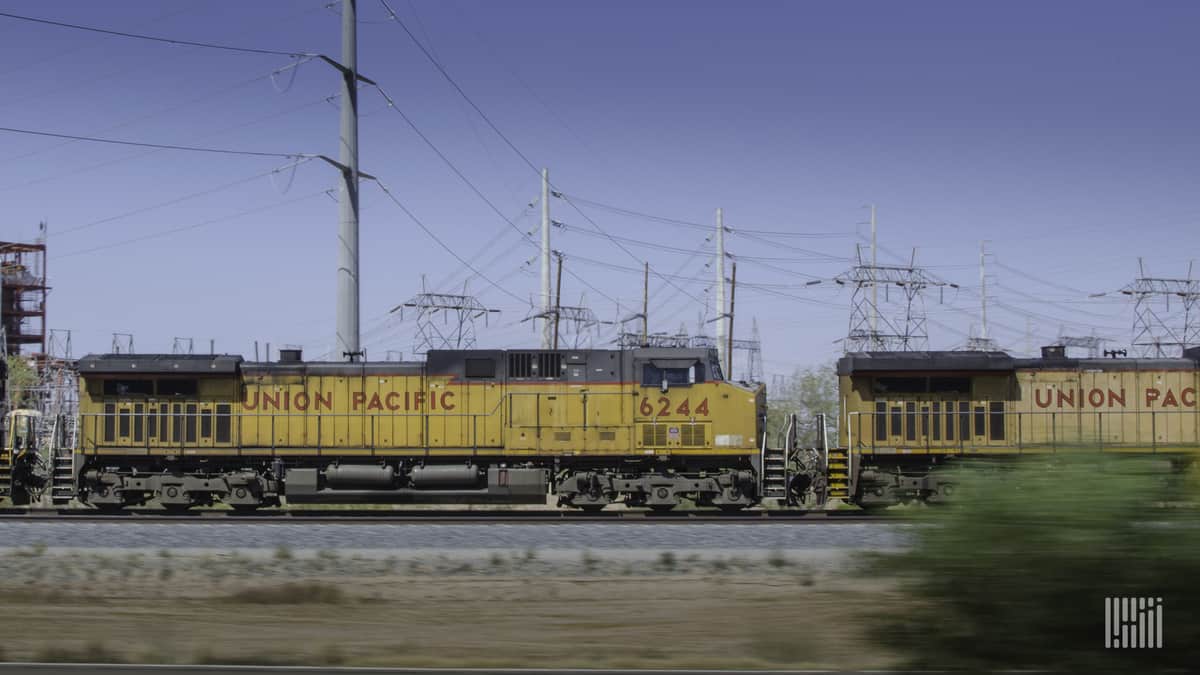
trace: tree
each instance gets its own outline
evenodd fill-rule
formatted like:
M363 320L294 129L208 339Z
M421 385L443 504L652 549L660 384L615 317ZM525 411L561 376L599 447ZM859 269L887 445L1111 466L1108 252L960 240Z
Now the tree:
M37 372L31 363L19 355L10 355L7 359L7 377L6 392L8 407L13 408L21 407L28 403L29 396L38 381Z
M782 388L778 391L768 390L768 432L772 435L784 433L787 415L797 413L799 423L798 436L801 446L814 447L817 441L816 415L822 413L826 415L830 439L835 438L839 412L838 382L835 364L828 363L818 366L797 369L785 379Z

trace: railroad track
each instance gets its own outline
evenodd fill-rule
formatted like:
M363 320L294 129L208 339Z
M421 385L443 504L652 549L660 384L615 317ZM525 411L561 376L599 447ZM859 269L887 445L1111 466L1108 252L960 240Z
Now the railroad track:
M732 513L713 511L687 511L657 512L618 510L595 513L553 510L455 510L433 509L385 510L375 509L351 510L307 510L267 509L248 514L216 509L197 509L182 513L174 513L152 508L130 509L117 513L104 513L84 508L40 509L0 508L0 521L54 522L169 523L295 523L374 524L384 523L495 524L556 524L579 523L667 524L724 523L753 524L840 524L874 522L901 522L908 519L900 514L866 514L856 511L807 511L797 510L777 511L755 510Z

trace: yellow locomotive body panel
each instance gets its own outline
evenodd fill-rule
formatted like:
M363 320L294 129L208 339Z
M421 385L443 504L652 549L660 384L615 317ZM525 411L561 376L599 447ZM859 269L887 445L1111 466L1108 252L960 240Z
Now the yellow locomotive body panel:
M839 444L861 454L973 455L1081 451L1136 453L1200 452L1200 411L1197 407L1200 377L1196 359L1013 359L1002 353L937 353L936 358L908 355L857 357L853 354L845 360L838 381L843 407ZM928 358L925 366L913 363L919 358Z
M1189 465L1200 452L1200 348L1186 350L1181 358L1132 359L1068 358L1062 346L1044 348L1042 358L1018 359L1001 352L908 352L847 354L839 363L839 387L842 405L838 448L831 463L831 494L869 508L913 500L936 501L949 498L954 491L953 478L935 469L958 457L1013 458L1026 455L1043 456L1062 453L1117 453L1123 455L1160 455L1175 469Z
M86 377L81 390L82 450L84 454L140 452L155 454L334 455L469 455L482 453L507 455L608 454L744 454L758 450L763 389L716 380L662 387L620 380L576 384L561 380L473 381L421 372L374 372L357 376L245 366L240 373L198 377L181 394L172 377L149 378L142 387L105 388L104 380ZM128 376L118 382L135 382Z
M281 497L319 501L444 500L538 501L552 487L562 502L593 509L614 501L668 508L683 497L734 509L756 502L766 397L762 386L725 382L712 350L677 348L628 350L430 352L425 362L307 363L295 358L275 363L246 363L229 356L107 355L81 359L80 483L84 494L96 502L120 507L157 497L182 506L219 499L245 507L257 507Z

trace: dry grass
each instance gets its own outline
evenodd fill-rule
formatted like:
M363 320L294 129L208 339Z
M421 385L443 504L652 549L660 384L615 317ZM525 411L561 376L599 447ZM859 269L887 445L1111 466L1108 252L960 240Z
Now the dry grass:
M232 603L266 605L313 604L340 604L346 601L346 594L340 586L325 582L290 582L284 584L243 588L227 596L226 600Z
M395 573L351 576L329 572L291 579L218 572L219 564L179 556L143 559L144 571L126 578L110 574L103 585L73 580L44 589L28 584L1 588L0 630L5 636L5 657L14 660L384 666L709 667L881 668L893 663L891 656L864 642L855 606L886 612L890 589L852 586L835 574L817 574L798 565L764 564L750 571L729 562L663 555L641 568L588 553L566 573L519 574L513 569L527 563L519 552L502 558L418 565L398 564ZM473 571L447 576L440 567L469 566ZM168 567L174 572L165 580L158 570ZM265 566L285 562L264 558Z

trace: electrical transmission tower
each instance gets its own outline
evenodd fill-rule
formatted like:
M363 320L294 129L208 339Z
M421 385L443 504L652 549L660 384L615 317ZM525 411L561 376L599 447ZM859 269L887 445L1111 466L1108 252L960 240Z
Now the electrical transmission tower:
M747 355L747 363L745 371L748 381L757 383L761 383L765 382L765 377L762 360L762 350L760 333L756 317L752 321L752 335L751 339L747 341L746 351Z
M464 286L464 294L459 295L423 292L390 311L400 311L402 320L404 308L415 309L417 313L413 353L420 355L434 349L473 349L476 344L475 322L482 317L486 324L490 315L501 311L487 308L475 297L467 294ZM441 324L436 320L440 314Z
M547 312L541 312L531 316L530 319L545 319L553 328L552 342L551 347L555 349L567 342L566 337L571 336L571 348L578 348L587 346L590 342L592 329L597 328L601 322L591 309L582 305L577 306L557 305Z
M579 306L562 305L557 302L548 310L531 314L522 321L540 320L551 327L552 338L549 349L557 349L569 341L565 338L570 337L571 348L585 347L590 344L592 333L602 323L591 309L583 304L582 298ZM622 333L619 339L621 346L638 346L641 342L641 334Z
M927 318L925 310L924 294L927 289L958 286L936 278L915 264L915 248L909 266L884 265L863 262L861 248L857 252L858 264L849 271L834 278L837 285L849 285L853 286L849 330L844 342L844 351L910 351L926 349L928 344ZM892 292L898 296L896 303L891 300ZM881 303L879 290L884 290Z
M50 329L48 333L47 351L43 358L38 359L38 383L33 396L40 414L38 429L38 447L46 449L50 457L56 457L63 452L70 454L75 446L78 423L79 393L77 363L73 360L71 330Z
M597 328L601 323L592 310L584 305L583 296L578 306L561 305L562 293L562 272L564 255L560 252L553 250L553 254L557 259L557 283L552 305L526 317L523 321L540 320L544 326L548 327L550 340L543 348L559 349L561 336L572 335L572 348L590 345L591 329Z
M663 333L655 333L646 335L644 339L641 333L622 332L618 337L618 344L621 348L654 347L681 348L691 346L693 338L684 333L671 334Z
M128 333L112 333L112 339L111 352L115 354L134 354L134 342L133 335Z
M194 342L193 338L173 337L172 354L185 354L189 355L194 353Z
M1200 297L1200 281L1192 279L1192 271L1190 263L1187 278L1159 278L1146 276L1142 259L1139 257L1139 277L1119 291L1135 299L1132 344L1136 353L1143 357L1162 357L1178 355L1183 350L1200 343L1200 323L1195 315L1197 301ZM1172 298L1176 298L1176 306L1172 308Z
M1057 343L1068 348L1083 348L1087 350L1088 358L1099 358L1104 344L1108 339L1096 335L1086 336L1073 336L1065 335L1061 334L1057 338Z

